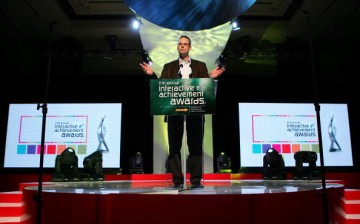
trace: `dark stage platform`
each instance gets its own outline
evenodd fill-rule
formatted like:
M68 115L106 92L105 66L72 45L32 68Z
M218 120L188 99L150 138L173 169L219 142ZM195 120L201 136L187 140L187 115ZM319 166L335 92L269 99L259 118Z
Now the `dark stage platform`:
M133 223L226 223L232 222L257 224L262 223L290 223L294 224L315 223L324 223L324 202L321 181L316 180L207 180L203 182L204 188L192 190L185 188L179 190L172 188L172 182L167 180L127 180L121 181L112 181L76 182L44 182L42 193L42 223L84 223L88 224ZM337 212L344 194L344 186L337 181L327 180L326 185L327 207L330 223L341 223L340 218ZM27 213L30 217L29 223L35 223L38 204L33 199L37 192L37 186L28 186L23 190Z

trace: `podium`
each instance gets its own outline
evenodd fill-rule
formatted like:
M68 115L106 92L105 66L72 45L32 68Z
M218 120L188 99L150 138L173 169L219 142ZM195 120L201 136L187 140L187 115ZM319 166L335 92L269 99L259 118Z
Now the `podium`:
M155 122L160 123L158 126L154 125L154 129L158 128L158 131L154 130L154 142L154 166L159 164L155 159L164 159L163 166L165 169L167 159L165 159L163 154L159 150L159 142L166 138L168 136L165 131L163 131L164 126L162 124L166 125L163 116L165 116L165 119L173 117L170 116L184 116L184 121L188 115L197 115L210 116L215 113L215 100L217 81L210 78L193 78L189 79L150 79L150 101L151 113L154 117ZM187 145L186 138L186 122L184 122L184 131L183 141L181 149L183 153L182 158L182 165L184 180L186 177L186 149ZM205 155L209 155L208 151L203 150L203 160L211 161L211 170L213 170L212 145L212 141L206 150L211 150L211 156L204 156ZM208 119L206 125L212 127L211 119ZM167 143L163 144L168 147Z
M217 85L215 80L211 78L191 78L189 79L151 79L150 84L150 97L151 115L180 115L203 114L215 114L215 94Z

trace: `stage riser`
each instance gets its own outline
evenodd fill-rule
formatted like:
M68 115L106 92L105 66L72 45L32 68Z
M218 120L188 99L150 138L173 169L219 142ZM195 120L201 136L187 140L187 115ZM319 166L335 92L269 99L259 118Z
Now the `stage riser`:
M133 217L140 215L135 212L140 210L138 209L149 210L139 214L146 215L139 218L144 222L149 221L149 218L157 216L171 218L166 215L172 213L171 209L179 209L170 205L177 202L180 207L185 206L187 212L191 206L200 208L199 212L208 215L204 220L211 224L214 220L231 222L230 218L247 217L248 221L255 224L264 222L260 217L248 217L249 214L258 213L251 210L247 206L256 207L256 211L260 210L262 215L267 215L271 218L271 214L263 213L262 211L280 211L283 218L291 218L296 213L286 210L289 202L299 210L304 209L299 205L293 205L292 201L301 200L306 204L307 209L311 209L310 214L315 217L315 221L322 222L321 212L321 205L318 194L310 196L305 194L300 197L287 198L285 201L281 195L272 194L261 199L255 199L250 196L235 196L231 195L231 199L226 199L228 196L218 198L204 197L199 204L185 195L183 195L180 201L179 197L165 199L163 195L134 195L90 196L84 200L79 196L72 197L68 194L62 195L58 195L46 193L44 197L44 210L64 210L63 208L68 206L68 202L73 206L88 208L96 213L96 217L88 217L84 214L78 223L85 221L89 224L93 223L92 218L96 219L102 217L107 220L104 224L115 222L121 210L121 221L131 222ZM25 214L36 214L36 204L33 198L34 192L28 192L26 198L23 198L24 192L20 191L0 193L0 223L14 224L18 223L22 224L35 223L34 215L30 219ZM338 224L360 224L360 193L360 189L345 189L342 193L344 197L339 200L339 205L343 212L342 213L330 211L331 219L336 219ZM72 223L67 219L78 214L77 209L72 213L70 208L69 217L59 217L58 220L51 220L52 216L56 216L55 212L46 212L46 221L50 221L51 224L62 223ZM227 179L242 179L237 176L232 176L228 174L214 174L211 179L220 179L226 175L228 175ZM169 176L160 175L153 177L150 175L144 179L163 179L168 180ZM35 182L29 183L21 183L19 188L22 189L27 186L37 186ZM139 180L145 176L132 175L130 179L135 180ZM269 201L276 201L269 210L266 206ZM226 214L226 217L220 220L215 214ZM193 216L185 211L186 222ZM224 205L229 205L238 209L233 211ZM298 223L310 221L303 218ZM149 206L138 205L138 203L143 203ZM314 208L317 213L312 214ZM334 196L331 192L330 199ZM285 216L281 213L286 212ZM107 208L104 211L102 207Z
M258 224L269 223L288 224L290 219L292 224L317 223L323 223L321 191L301 191L296 192L265 194L242 194L220 195L182 195L178 194L174 195L152 194L112 194L104 195L55 193L43 192L43 211L42 222L54 224L73 223L82 223L93 224L100 223L104 224L121 223L133 223L135 219L137 223L146 223L150 221L160 224L168 224L170 219L172 224L181 224L190 220L193 223L229 223L237 219L242 223L249 223ZM343 193L343 188L327 189L329 196L329 207L334 208L340 204L340 197ZM31 214L34 223L34 217L36 213L36 205L32 198L33 191L29 190L24 190L24 199L27 204L27 214ZM333 208L329 213L330 220L335 221L338 216ZM305 217L298 214L307 214Z

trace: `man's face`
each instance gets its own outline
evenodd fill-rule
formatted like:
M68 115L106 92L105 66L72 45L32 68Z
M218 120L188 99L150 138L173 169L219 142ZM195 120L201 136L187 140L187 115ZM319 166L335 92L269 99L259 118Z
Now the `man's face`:
M191 51L191 46L189 44L189 40L187 38L183 37L179 39L177 49L179 53L180 56L183 57L188 56L190 49Z

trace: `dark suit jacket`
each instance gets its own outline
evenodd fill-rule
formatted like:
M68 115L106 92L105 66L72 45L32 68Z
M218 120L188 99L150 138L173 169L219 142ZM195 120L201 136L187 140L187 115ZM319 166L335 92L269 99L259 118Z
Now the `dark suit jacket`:
M179 63L179 59L172 61L164 65L160 78L163 79L174 79L179 78L178 75L180 68ZM197 60L191 59L191 66L190 64L192 71L192 78L209 78L208 73L208 71L205 63Z
M180 69L179 60L177 60L179 59L175 60L165 64L162 71L160 78L163 79L175 79L180 78L178 75ZM190 64L192 71L191 78L209 78L209 76L207 68L205 63L204 62L193 59L191 59L191 66ZM148 78L152 79L156 79L158 78L156 74L154 73Z

